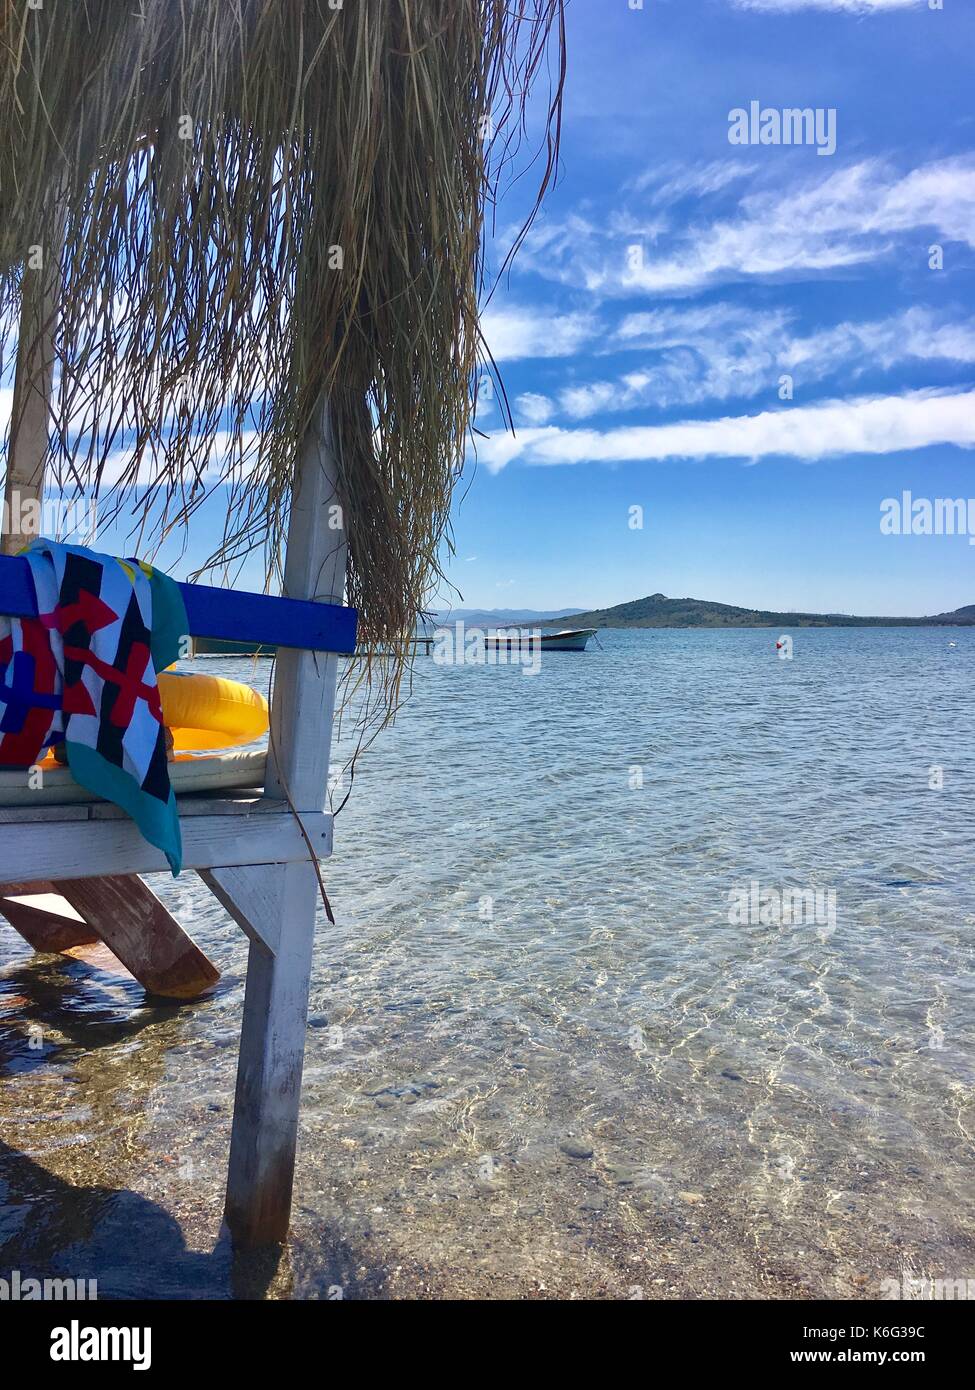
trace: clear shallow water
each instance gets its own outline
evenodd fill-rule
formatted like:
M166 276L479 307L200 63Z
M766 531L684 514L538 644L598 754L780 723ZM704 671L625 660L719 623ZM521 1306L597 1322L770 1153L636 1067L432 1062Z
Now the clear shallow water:
M277 1271L234 1263L218 1234L246 953L243 936L195 884L152 883L225 972L214 998L189 1008L153 1009L107 959L35 958L10 930L0 937L0 1241L0 1267L58 1269L99 1280L103 1294L328 1296L339 1285L347 1296L877 1296L883 1279L975 1277L975 1036L972 980L975 632L932 629L796 630L794 661L778 660L771 630L603 632L600 651L546 656L537 678L512 667L439 667L420 657L412 699L359 763L352 797L339 816L327 881L338 925L320 922L308 1042L293 1242ZM801 925L729 921L729 894L756 881L762 889L834 892L835 914Z

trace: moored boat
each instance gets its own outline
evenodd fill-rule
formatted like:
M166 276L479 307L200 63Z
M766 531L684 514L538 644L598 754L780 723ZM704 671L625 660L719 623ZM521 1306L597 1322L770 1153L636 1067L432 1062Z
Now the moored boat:
M551 651L580 652L585 651L589 639L596 634L597 629L587 628L574 630L568 629L555 632L542 632L522 629L493 633L486 636L485 643L487 647L536 647L545 652Z

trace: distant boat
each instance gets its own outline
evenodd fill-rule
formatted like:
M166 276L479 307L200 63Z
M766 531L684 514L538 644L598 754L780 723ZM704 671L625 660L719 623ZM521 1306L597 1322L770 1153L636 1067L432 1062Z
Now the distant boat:
M584 652L590 638L596 634L597 628L569 629L552 633L546 632L535 634L528 630L521 630L513 632L489 634L484 638L486 647L529 647L536 646L544 651Z

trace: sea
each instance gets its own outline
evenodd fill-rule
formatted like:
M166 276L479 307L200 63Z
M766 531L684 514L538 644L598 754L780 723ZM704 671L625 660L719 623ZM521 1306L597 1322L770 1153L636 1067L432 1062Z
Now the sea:
M40 957L0 924L0 1272L96 1279L100 1297L749 1299L918 1297L924 1281L975 1280L975 875L975 630L934 628L603 630L584 653L545 653L534 672L519 664L446 664L420 654L397 721L360 750L347 721L334 769L335 851L323 870L335 924L320 913L312 978L292 1240L274 1257L236 1255L221 1224L247 941L193 874L149 882L223 973L211 997L178 1007L151 1002L102 947ZM215 659L204 668L267 688L271 663Z

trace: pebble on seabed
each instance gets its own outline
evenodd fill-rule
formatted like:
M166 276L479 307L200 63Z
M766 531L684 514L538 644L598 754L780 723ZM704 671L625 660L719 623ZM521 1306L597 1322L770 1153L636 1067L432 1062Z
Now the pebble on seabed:
M593 1149L587 1144L581 1141L573 1140L566 1140L560 1144L560 1148L561 1152L571 1158L581 1160L589 1159L593 1157Z

